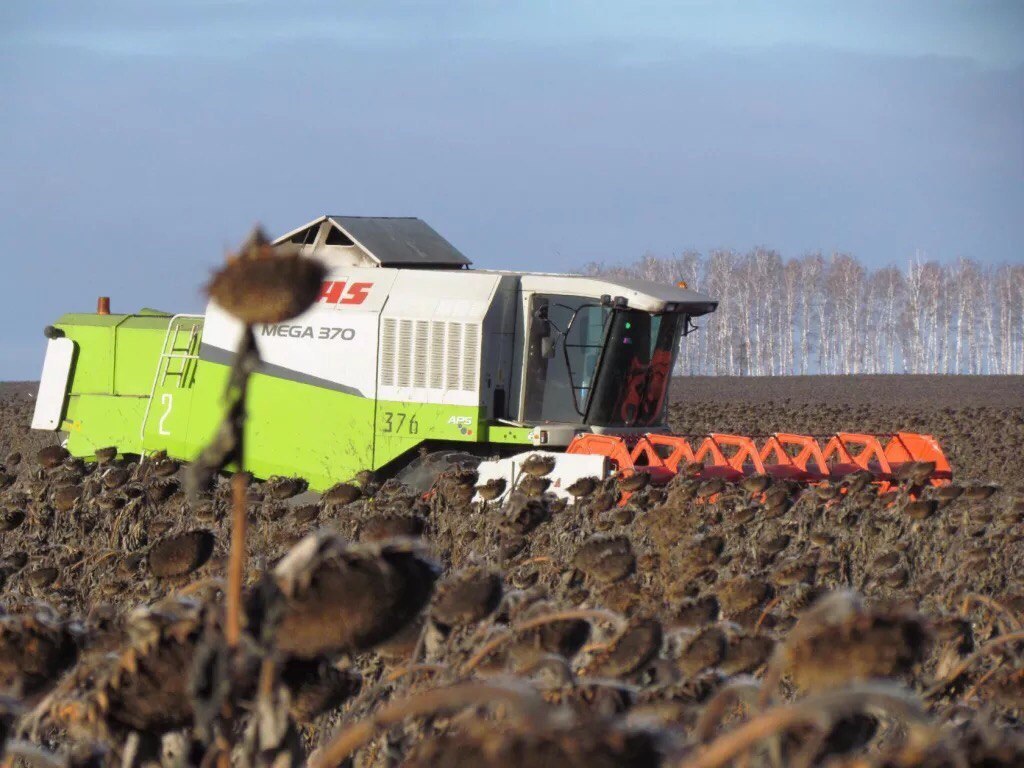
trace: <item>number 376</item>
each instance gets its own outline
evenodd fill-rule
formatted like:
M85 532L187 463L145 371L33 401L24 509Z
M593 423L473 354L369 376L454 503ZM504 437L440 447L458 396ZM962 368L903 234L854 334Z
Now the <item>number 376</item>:
M382 433L399 433L403 432L407 434L414 435L418 434L418 422L416 416L410 416L403 412L397 412L385 411L383 415L381 430Z

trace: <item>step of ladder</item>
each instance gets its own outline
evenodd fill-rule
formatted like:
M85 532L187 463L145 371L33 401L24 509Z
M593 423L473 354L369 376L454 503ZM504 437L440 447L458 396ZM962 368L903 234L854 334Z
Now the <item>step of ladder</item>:
M181 336L185 331L180 324L175 324L173 330L169 327L161 354L160 365L161 369L160 380L160 387L164 385L168 377L178 377L178 388L185 386L188 381L188 374L194 373L193 361L198 360L198 323L193 323L188 329L184 346L179 346ZM180 361L180 367L172 368L173 361Z

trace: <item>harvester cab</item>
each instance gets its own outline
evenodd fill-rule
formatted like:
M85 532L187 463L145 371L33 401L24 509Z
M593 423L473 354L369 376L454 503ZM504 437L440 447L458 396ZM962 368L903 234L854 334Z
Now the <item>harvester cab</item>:
M874 436L836 436L824 448L810 437L777 434L758 446L749 438L709 434L697 445L667 432L668 389L681 339L694 329L693 319L714 311L717 302L680 284L588 276L475 270L457 249L420 219L320 216L276 240L323 262L328 270L316 304L295 320L254 328L261 363L249 386L245 468L258 476L302 476L320 490L368 468L390 476L424 452L447 451L486 457L479 467L481 480L504 478L512 489L527 457L540 453L551 457L551 491L559 493L581 477L644 473L660 483L688 464L701 464L708 475L732 477L755 471L814 481L837 471L867 469L886 482L902 464L931 460L942 453L928 436L894 436L885 447ZM69 452L86 458L112 445L122 453L143 455L160 450L183 460L193 460L213 435L222 414L222 395L243 327L212 301L203 315L174 315L146 310L133 314L68 314L52 327L33 427L66 431ZM948 476L948 463L936 459L934 481Z

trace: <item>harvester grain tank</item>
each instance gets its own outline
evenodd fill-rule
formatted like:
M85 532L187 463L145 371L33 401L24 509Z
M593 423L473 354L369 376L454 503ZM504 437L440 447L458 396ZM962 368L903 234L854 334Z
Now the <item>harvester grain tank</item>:
M320 490L368 468L389 476L425 452L470 454L486 459L479 466L481 481L502 477L514 488L526 457L539 454L553 457L552 492L559 493L582 477L647 473L653 482L664 482L681 469L731 479L758 472L811 482L864 470L885 488L904 466L931 467L928 483L949 482L949 466L932 436L906 433L884 436L842 433L822 438L782 433L757 438L716 433L695 438L671 434L667 422L668 391L678 349L695 327L694 320L715 310L716 302L684 285L589 276L480 270L427 224L416 218L321 216L274 241L322 261L328 269L316 305L294 320L255 328L262 364L250 383L245 468L257 476L302 476ZM32 427L65 432L68 451L85 459L112 445L122 453L145 455L159 450L181 460L194 460L221 419L221 397L243 328L212 301L202 316L159 312L67 314L47 329L48 345Z

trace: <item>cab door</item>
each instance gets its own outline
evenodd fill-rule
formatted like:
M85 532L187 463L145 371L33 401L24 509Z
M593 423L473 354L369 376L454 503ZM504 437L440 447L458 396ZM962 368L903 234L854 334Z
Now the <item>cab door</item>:
M524 378L523 420L529 423L557 423L582 424L585 418L595 377L604 347L607 321L611 310L588 298L554 294L533 294L529 304L526 359Z

